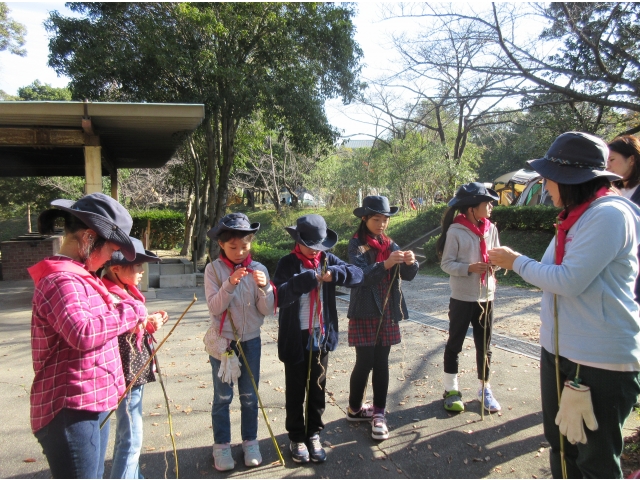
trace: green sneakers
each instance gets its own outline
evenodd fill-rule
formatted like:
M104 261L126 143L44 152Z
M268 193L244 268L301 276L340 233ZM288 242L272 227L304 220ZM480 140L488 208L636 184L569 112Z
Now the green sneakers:
M445 391L443 395L444 401L444 406L445 410L453 412L464 412L464 405L461 398L461 393L455 389L450 391Z

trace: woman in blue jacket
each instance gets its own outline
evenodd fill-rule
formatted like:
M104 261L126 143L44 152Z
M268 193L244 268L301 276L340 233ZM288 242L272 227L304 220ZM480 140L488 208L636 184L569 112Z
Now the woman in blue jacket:
M622 428L640 392L640 326L638 306L634 300L634 285L638 270L637 248L640 229L640 208L611 189L611 181L621 179L618 175L604 170L608 156L607 144L592 135L576 132L559 135L543 158L529 161L531 168L540 173L556 207L564 208L559 216L556 236L539 262L504 247L488 251L491 263L518 273L523 279L543 290L541 309L541 395L545 437L551 446L550 458L553 477L574 478L621 478L620 457L623 447ZM565 462L560 453L564 449Z

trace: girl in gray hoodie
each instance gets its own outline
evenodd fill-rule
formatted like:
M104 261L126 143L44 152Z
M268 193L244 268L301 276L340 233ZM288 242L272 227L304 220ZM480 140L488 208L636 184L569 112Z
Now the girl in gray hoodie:
M442 221L442 233L436 244L436 250L441 259L441 268L450 275L451 294L449 312L449 336L444 355L444 408L449 411L458 412L465 411L458 385L458 360L469 325L473 327L474 342L476 347L476 364L480 386L478 392L478 398L488 412L497 412L502 408L494 397L488 381L489 377L491 356L490 344L493 313L493 297L495 289L495 282L489 262L488 250L500 246L497 229L489 220L492 208L491 202L499 199L497 193L480 183L470 183L461 186L451 201Z

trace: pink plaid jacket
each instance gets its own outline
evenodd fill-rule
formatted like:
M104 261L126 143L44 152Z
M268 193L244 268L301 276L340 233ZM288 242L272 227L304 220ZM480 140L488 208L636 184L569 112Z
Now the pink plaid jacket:
M47 262L43 261L29 269L36 285L34 293L31 331L32 357L35 376L30 394L32 432L37 431L48 424L62 408L67 408L100 412L115 409L119 397L124 391L124 379L118 345L118 335L128 331L145 318L146 312L142 303L125 300L110 309L98 291L77 273L54 271L47 270ZM45 260L57 262L69 261L69 271L84 265L62 256L54 256ZM93 282L102 282L94 277Z

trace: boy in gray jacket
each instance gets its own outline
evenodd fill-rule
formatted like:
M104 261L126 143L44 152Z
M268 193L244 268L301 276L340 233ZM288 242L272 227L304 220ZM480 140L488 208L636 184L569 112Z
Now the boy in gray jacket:
M478 391L478 398L488 412L497 412L502 408L494 397L488 381L490 372L491 351L490 347L495 281L489 261L488 250L500 246L497 229L489 220L492 208L491 202L498 199L497 193L480 183L470 183L461 186L454 197L449 203L449 208L445 213L442 224L442 233L436 245L437 252L441 257L441 268L450 275L451 294L449 312L449 336L444 355L444 408L449 411L458 412L465 411L458 385L458 359L470 322L473 328L474 341L476 348L476 363L480 387Z
M240 363L236 337L240 342L242 349L257 385L259 381L261 350L260 329L266 315L273 311L275 297L266 266L251 260L250 249L255 232L261 227L259 223L251 223L243 213L232 213L222 218L219 224L206 234L213 240L217 240L221 249L219 258L206 266L205 273L205 292L211 318L211 325L204 338L205 348L209 354L213 377L214 394L212 408L212 417L214 440L213 453L215 468L220 471L232 470L234 466L230 445L231 438L229 408L233 395L233 384L237 382L241 405L241 428L245 466L258 466L262 461L257 439L258 401L250 376Z

